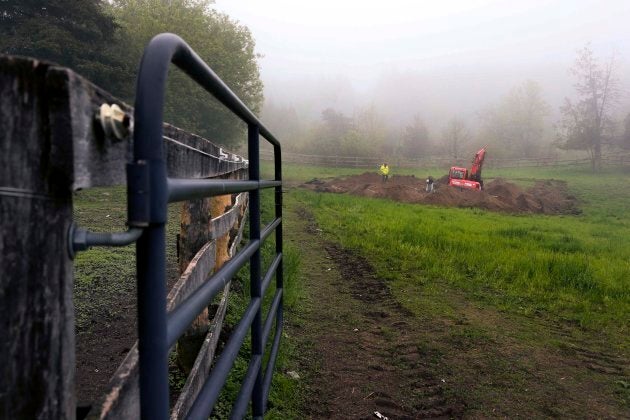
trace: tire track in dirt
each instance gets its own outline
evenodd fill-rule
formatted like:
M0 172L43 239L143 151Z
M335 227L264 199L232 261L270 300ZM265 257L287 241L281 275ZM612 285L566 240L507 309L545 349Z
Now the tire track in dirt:
M614 354L608 351L597 348L593 344L574 336L569 328L561 324L544 325L545 327L558 337L562 337L564 342L561 348L564 354L572 360L572 365L577 367L582 366L594 372L619 377L626 377L630 376L630 360L618 354Z
M378 277L366 259L334 243L326 242L314 235L327 254L325 262L334 264L335 275L331 274L333 267L328 267L323 276L315 276L311 269L310 281L320 282L314 290L315 303L312 314L323 326L319 335L313 338L314 352L321 364L311 386L314 401L309 406L309 415L315 418L374 418L374 410L392 419L444 418L461 417L465 405L447 394L443 381L435 375L430 354L426 354L411 333L410 318L414 315L396 301L384 280ZM297 211L300 218L305 221L303 228L306 234L313 235L319 232L311 215L303 208ZM338 293L333 302L325 300L331 293ZM343 304L345 312L338 313Z
M378 277L367 259L334 243L325 241L321 231L307 210L298 211L302 233L298 241L304 241L305 263L312 303L307 327L312 350L304 364L304 371L315 371L316 375L308 380L311 393L305 415L311 418L375 418L372 413L377 410L392 419L427 418L549 417L568 418L627 418L628 359L625 352L606 340L607 335L582 329L573 323L544 314L525 315L499 311L491 305L472 299L464 292L444 284L428 289L410 282L400 295L393 296L386 281ZM424 302L412 313L398 302L405 301L407 292ZM320 365L313 369L313 360Z

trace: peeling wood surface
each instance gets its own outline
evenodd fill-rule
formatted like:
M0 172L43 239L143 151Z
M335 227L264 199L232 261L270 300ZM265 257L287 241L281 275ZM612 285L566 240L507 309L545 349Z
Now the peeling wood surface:
M247 203L245 202L246 192L238 195L233 206L227 211L221 215L212 219L210 223L212 227L210 231L211 237L214 239L225 236L237 223L242 218L243 208Z
M133 117L133 108L70 70L62 67L53 67L48 70L48 77L52 80L65 80L70 105L68 118L72 121L73 133L67 138L72 140L74 172L73 186L74 190L99 186L122 185L126 183L126 164L132 160L133 142L131 131L124 139L115 139L105 134L96 116L101 104L118 104L128 117ZM221 157L221 148L201 137L184 131L165 122L163 131L165 153L167 160L167 171L169 176L175 178L205 178L226 175L247 167L243 157L223 151L225 156Z
M63 90L63 83L53 86L54 96L49 90L47 75L50 65L37 61L0 56L0 274L0 417L8 419L36 418L73 419L75 415L74 386L74 310L72 305L73 267L67 251L67 231L72 219L72 199L71 190L72 168L70 159L63 160L72 150L65 137L72 135L71 121L68 117L69 101Z
M206 243L192 260L187 268L180 278L172 288L167 297L167 311L170 312L179 304L183 301L206 280L209 274L211 274L215 265L215 251L216 246L214 241Z
M171 414L171 419L183 419L189 411L206 380L214 357L227 308L230 286L229 282L223 290L222 297L203 343L189 375Z

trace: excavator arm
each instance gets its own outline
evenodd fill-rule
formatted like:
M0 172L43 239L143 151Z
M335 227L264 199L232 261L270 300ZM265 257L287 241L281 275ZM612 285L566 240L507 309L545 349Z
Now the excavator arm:
M473 160L470 174L469 179L477 182L481 182L481 173L485 157L486 151L486 147L481 148L475 155Z

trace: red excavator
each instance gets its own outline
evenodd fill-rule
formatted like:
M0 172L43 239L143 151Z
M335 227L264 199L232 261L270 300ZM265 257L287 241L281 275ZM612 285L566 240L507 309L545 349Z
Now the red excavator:
M471 169L469 173L467 168L452 166L449 172L449 186L478 190L483 190L483 182L481 178L481 172L485 157L486 147L482 147L475 155L473 160Z

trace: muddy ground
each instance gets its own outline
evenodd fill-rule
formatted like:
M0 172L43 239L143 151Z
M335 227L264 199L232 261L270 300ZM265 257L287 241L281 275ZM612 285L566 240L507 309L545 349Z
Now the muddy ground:
M483 191L461 189L448 186L448 177L443 177L436 182L434 193L427 193L425 179L420 179L413 176L394 176L384 183L379 175L371 172L359 175L327 180L314 179L301 186L320 192L345 193L362 196L378 198L386 198L401 202L430 204L451 207L479 208L494 211L514 213L567 214L579 214L578 200L568 192L566 182L555 180L537 181L533 187L524 189L503 179L495 179L485 183Z
M387 281L379 277L367 259L355 252L330 241L314 220L308 209L297 205L288 215L288 240L301 248L307 297L301 314L289 314L287 334L297 340L300 351L298 370L307 388L303 418L374 419L376 411L390 419L453 418L627 418L627 408L615 392L615 383L626 380L630 367L628 356L611 351L605 337L593 331L585 331L573 324L539 314L527 315L504 312L475 300L445 282L438 282L440 287L425 290L421 284L400 293L392 290ZM408 293L425 302L413 312L405 308L404 301Z

